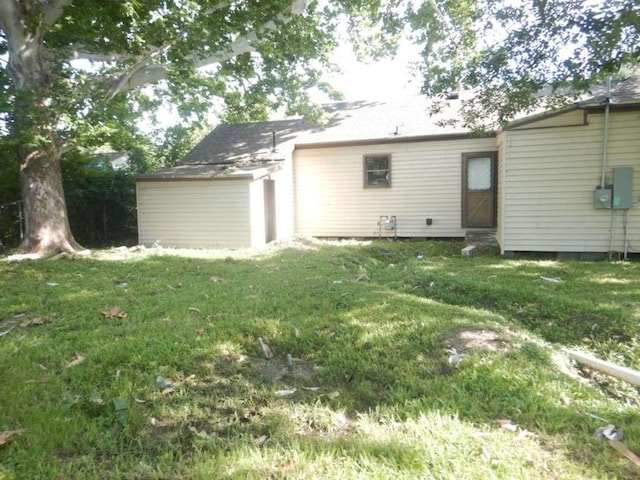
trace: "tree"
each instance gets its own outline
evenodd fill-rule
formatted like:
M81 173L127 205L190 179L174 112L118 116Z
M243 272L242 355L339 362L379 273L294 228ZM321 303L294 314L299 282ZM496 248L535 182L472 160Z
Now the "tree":
M59 250L72 251L80 248L70 231L60 172L61 157L70 149L87 149L115 138L121 130L119 123L123 111L138 113L167 101L175 102L184 115L201 114L214 98L221 99L233 120L263 119L270 109L286 107L288 112L310 112L308 92L313 85L322 87L321 72L330 67L329 54L338 41L334 35L339 17L349 16L352 35L364 27L377 26L379 44L386 49L393 46L401 25L397 20L398 0L334 0L321 4L308 0L157 0L135 1L103 0L0 0L0 54L9 59L0 74L0 87L3 91L2 113L19 156L20 181L26 224L25 238L21 246L23 251L41 254Z
M640 7L637 0L535 0L531 1L479 0L430 0L409 14L416 39L424 46L421 72L424 79L423 91L428 94L442 94L449 91L467 88L476 88L475 97L465 105L462 120L466 125L477 128L491 128L514 117L517 113L525 112L542 105L546 108L557 107L611 75L615 75L627 65L640 63Z

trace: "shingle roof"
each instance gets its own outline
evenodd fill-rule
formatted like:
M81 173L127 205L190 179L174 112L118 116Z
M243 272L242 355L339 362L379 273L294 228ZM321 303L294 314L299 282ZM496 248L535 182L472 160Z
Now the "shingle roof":
M440 102L423 96L384 102L378 101L337 102L325 106L328 121L322 126L298 119L236 124L220 124L187 154L177 167L139 176L137 180L229 177L236 178L244 175L256 178L278 168L282 161L287 158L296 147L317 146L356 142L399 142L411 139L462 136L470 134L470 130L451 120L457 119L458 113L464 102L465 94L461 93L461 98ZM616 84L608 94L613 104L640 102L640 75ZM585 95L584 100L566 108L573 109L601 104L607 97L606 90L593 89L593 93ZM511 125L516 125L557 112L540 111L515 120ZM275 131L275 149L272 143Z
M579 105L582 107L594 105L604 104L608 97L612 104L619 104L636 103L640 102L640 75L634 75L612 86L609 92L607 92L607 87L603 86L599 86L593 89L591 96L580 101Z
M138 175L137 180L173 179L178 178L208 178L233 175L237 176L259 168L271 168L286 158L296 146L365 141L401 141L408 138L471 133L468 129L452 126L443 121L454 117L463 100L446 101L443 110L433 115L430 110L435 103L422 96L408 99L384 102L374 101L337 102L325 106L327 121L321 126L299 119L236 124L220 124L187 154L177 167L149 174ZM273 147L273 132L277 144Z
M610 90L604 85L597 85L592 87L590 91L584 93L577 98L579 99L572 104L563 106L555 110L551 110L542 105L533 111L518 116L509 122L507 129L524 125L546 118L556 116L574 110L597 107L599 108L604 106L608 99L611 105L635 105L640 104L640 75L634 75L612 86Z

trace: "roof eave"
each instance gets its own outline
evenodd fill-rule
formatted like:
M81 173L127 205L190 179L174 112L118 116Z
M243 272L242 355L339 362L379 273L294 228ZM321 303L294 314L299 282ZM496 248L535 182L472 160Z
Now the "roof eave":
M423 135L405 136L383 137L366 139L325 141L305 143L298 143L294 146L296 150L324 148L330 148L356 146L408 143L454 140L460 140L473 138L477 138L483 135L473 132L462 132L458 133ZM485 138L497 136L495 130L484 134Z

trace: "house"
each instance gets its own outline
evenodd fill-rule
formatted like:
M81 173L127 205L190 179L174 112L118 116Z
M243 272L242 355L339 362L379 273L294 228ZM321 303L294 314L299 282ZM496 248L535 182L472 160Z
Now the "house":
M320 127L299 119L218 126L174 168L137 177L139 231L140 243L184 247L236 247L257 246L294 235L334 237L463 238L478 233L495 236L503 254L536 251L581 254L632 251L640 247L640 218L636 206L640 184L640 82L636 78L615 87L606 98L597 96L558 111L529 115L512 122L507 128L481 135L452 123L463 100L452 98L442 110L428 114L432 105L426 97L393 102L340 102L327 107L328 122Z
M503 253L536 251L578 254L588 258L592 253L640 251L640 168L640 77L633 77L614 87L609 94L603 93L555 112L546 112L516 120L497 135L497 148L499 153L497 238Z

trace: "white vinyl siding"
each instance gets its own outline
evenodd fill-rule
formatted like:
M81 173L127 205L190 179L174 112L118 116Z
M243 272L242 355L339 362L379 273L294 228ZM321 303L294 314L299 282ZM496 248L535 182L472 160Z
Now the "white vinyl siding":
M506 209L505 200L505 178L506 164L504 160L507 156L507 152L505 142L505 136L503 133L499 133L497 137L498 162L497 173L497 206L496 210L497 220L496 239L501 247L502 246L504 234L504 218Z
M584 126L508 131L503 133L505 156L503 177L504 205L501 245L503 251L605 252L610 249L610 238L613 233L613 250L620 251L624 250L623 210L593 209L593 191L601 182L603 145L604 113L593 113L588 115L588 125ZM617 112L613 111L610 117L606 183L611 183L613 166L634 166L634 201L637 202L640 191L640 111ZM640 211L636 208L630 211L629 241L636 248L640 248ZM611 232L612 214L614 228Z
M270 176L275 181L276 225L276 235L278 240L283 240L291 238L294 234L293 205L294 201L293 194L293 175L292 171L291 160L289 159L284 163L283 168Z
M199 248L251 246L252 238L251 233L249 180L220 180L218 181L177 181L137 182L139 243L149 246L156 242L165 247L192 247Z
M555 127L583 125L585 120L585 112L581 108L564 114L554 115L535 121L526 123L521 126L514 127L511 131L523 129L546 128Z
M295 219L296 233L305 236L334 237L370 237L379 235L378 222L381 216L397 216L397 235L401 237L463 237L466 231L461 228L461 156L462 152L495 151L496 139L486 138L339 147L331 148L297 149L294 154ZM365 155L391 155L392 182L390 188L365 188L363 184L363 159ZM431 226L426 225L426 218L434 219ZM384 235L391 233L383 230Z

